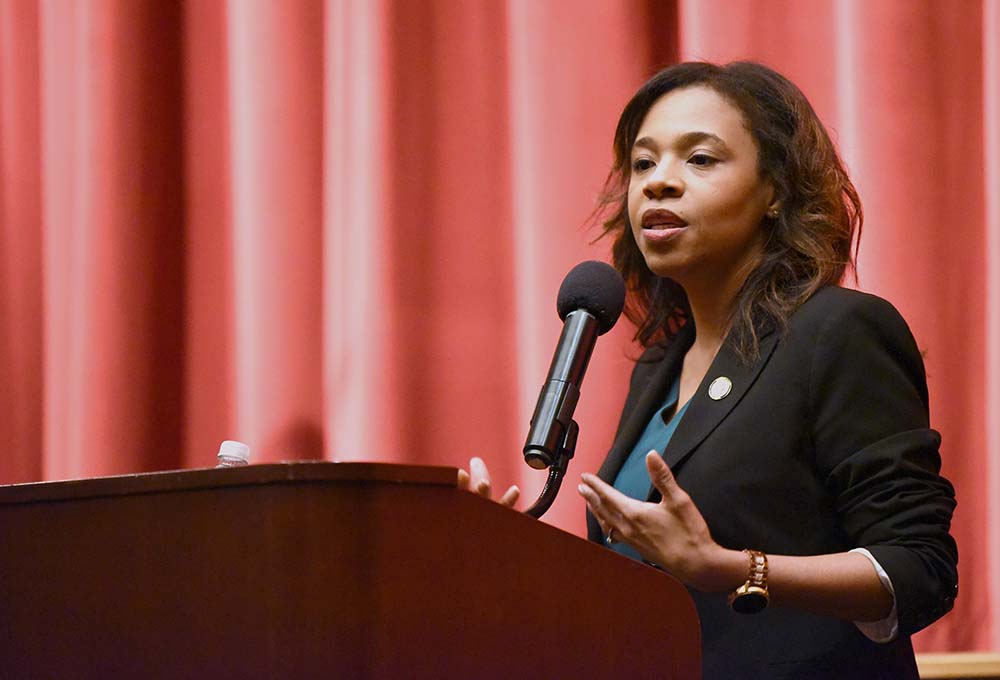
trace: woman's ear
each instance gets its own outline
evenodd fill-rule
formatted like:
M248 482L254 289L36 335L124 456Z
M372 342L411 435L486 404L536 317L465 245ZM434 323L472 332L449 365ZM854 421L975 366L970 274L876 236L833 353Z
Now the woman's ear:
M765 182L763 189L764 195L767 199L767 207L764 215L769 219L776 219L780 212L781 202L775 182L769 178Z

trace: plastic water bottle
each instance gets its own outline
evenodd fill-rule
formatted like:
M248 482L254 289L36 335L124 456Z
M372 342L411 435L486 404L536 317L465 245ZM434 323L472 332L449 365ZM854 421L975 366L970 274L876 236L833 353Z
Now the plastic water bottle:
M226 440L221 443L218 458L217 468L246 466L249 462L249 446L242 442L230 440Z

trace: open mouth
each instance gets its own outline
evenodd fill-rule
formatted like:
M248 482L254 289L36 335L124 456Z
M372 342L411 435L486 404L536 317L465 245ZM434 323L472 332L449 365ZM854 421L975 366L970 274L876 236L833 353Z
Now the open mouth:
M652 209L644 212L642 216L641 225L644 230L657 231L684 229L687 225L686 221L672 211L664 209Z
M651 243L661 243L670 240L685 230L688 226L685 220L671 211L664 209L651 209L643 213L641 220L642 236L645 241Z

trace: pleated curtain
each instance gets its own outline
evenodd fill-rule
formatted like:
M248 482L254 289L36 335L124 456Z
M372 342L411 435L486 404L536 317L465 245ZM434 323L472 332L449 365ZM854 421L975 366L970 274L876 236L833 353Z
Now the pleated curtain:
M222 439L247 441L255 461L319 458L462 466L472 454L487 459L497 487L519 482L530 497L545 476L525 467L519 449L560 328L554 301L561 278L577 261L609 257L592 212L609 167L614 124L629 95L653 72L680 59L759 59L787 75L805 91L838 144L866 205L857 287L889 298L910 322L928 368L933 425L943 433L944 472L956 485L959 501L952 530L960 545L961 592L954 612L916 639L920 650L1000 650L1000 206L1000 3L995 0L397 0L191 0L0 0L0 484L210 465ZM598 343L577 412L582 434L567 486L545 520L574 533L583 533L583 501L572 491L577 473L597 468L612 438L637 348L625 321Z

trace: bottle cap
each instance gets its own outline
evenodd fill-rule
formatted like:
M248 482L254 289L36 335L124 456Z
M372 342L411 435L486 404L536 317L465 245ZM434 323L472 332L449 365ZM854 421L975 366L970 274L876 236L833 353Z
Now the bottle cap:
M226 440L221 443L218 456L224 456L238 458L249 463L249 454L250 450L248 445L242 442L231 440Z

